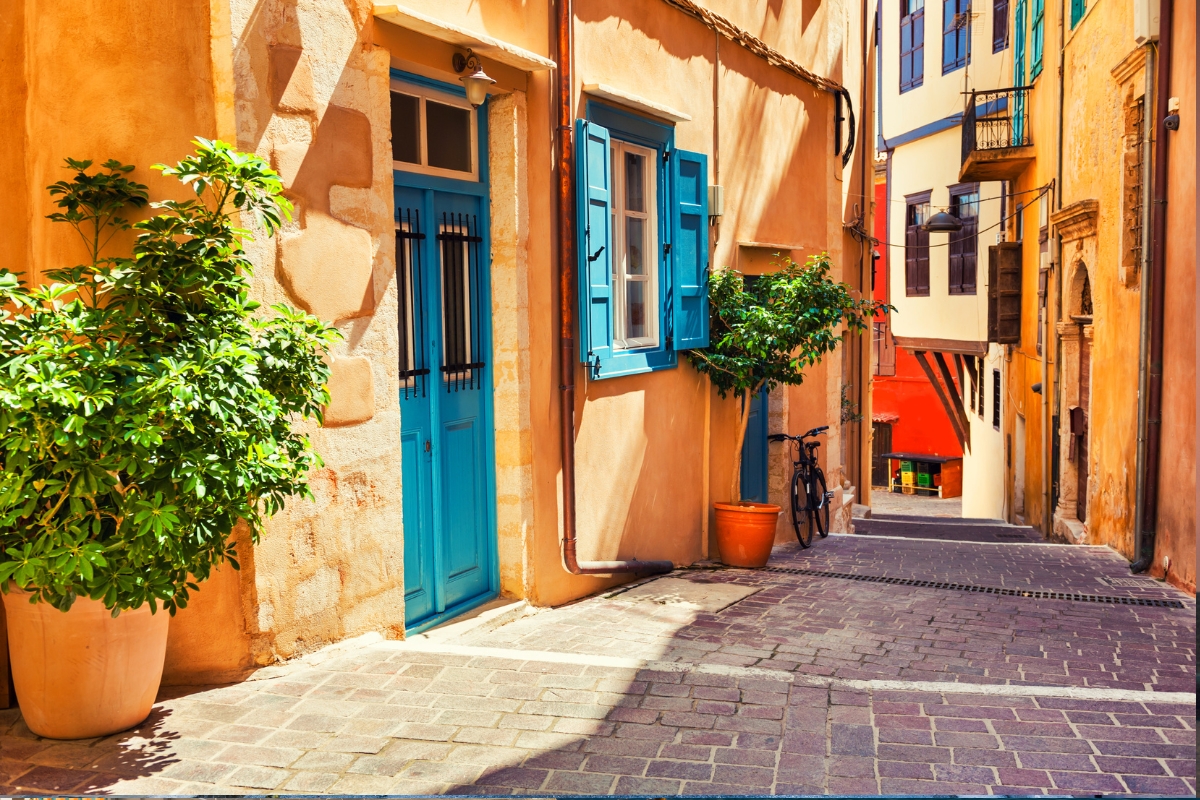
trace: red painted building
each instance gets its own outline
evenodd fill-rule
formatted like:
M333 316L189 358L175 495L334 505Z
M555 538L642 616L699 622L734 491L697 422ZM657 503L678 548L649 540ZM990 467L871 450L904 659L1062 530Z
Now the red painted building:
M880 456L890 451L953 458L961 458L963 453L950 422L932 385L911 353L895 345L891 336L890 317L875 322L872 397L873 420L872 485L881 486L887 484L887 465ZM904 213L888 207L885 171L876 169L874 235L881 243L876 248L872 289L875 300L889 301L889 256L894 256L902 266L903 248L887 247L887 221L890 213Z

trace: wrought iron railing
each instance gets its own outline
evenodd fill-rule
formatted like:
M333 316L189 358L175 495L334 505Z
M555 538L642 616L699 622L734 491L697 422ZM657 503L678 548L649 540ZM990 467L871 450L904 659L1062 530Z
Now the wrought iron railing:
M976 91L970 93L962 124L962 159L964 163L972 152L1027 146L1032 144L1028 115L1029 85L989 91Z

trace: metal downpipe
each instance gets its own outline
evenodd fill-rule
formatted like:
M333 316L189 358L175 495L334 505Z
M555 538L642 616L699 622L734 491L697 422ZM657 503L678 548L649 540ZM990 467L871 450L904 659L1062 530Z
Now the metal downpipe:
M572 130L573 118L571 99L573 95L572 42L573 4L571 0L557 0L555 7L557 66L555 103L557 112L556 163L558 174L556 197L560 323L560 416L563 524L561 547L562 563L567 572L576 575L605 575L629 573L667 573L675 567L671 561L579 561L577 557L574 430L575 349L574 288L576 283L574 242L575 238L573 205L574 183Z
M1160 33L1157 69L1158 75L1153 113L1155 140L1152 221L1151 241L1152 245L1150 288L1150 335L1148 364L1146 410L1146 456L1143 495L1144 506L1141 513L1137 560L1129 566L1133 573L1145 572L1152 564L1155 546L1158 504L1158 485L1160 453L1163 364L1167 182L1168 176L1169 132L1164 125L1170 94L1173 0L1161 0Z

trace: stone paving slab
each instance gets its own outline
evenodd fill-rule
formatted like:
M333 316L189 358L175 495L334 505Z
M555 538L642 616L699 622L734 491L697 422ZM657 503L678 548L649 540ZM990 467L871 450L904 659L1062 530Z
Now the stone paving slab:
M233 686L178 690L164 694L147 723L120 735L76 743L44 741L30 734L16 711L0 711L0 794L41 793L192 794L569 794L708 795L857 793L878 794L1195 794L1194 606L1183 609L1112 606L992 596L794 575L726 571L676 573L673 578L761 587L759 592L715 614L664 604L622 602L620 592L589 599L456 642L380 642ZM975 545L984 555L963 551L930 566L930 573L977 562L1014 577L1050 567L1010 553L1041 548ZM846 537L819 542L815 556L870 566L876 539ZM1103 553L1080 549L1060 555L1080 569L1108 570ZM899 564L914 563L912 553L893 552ZM781 550L775 563L794 563L795 555Z

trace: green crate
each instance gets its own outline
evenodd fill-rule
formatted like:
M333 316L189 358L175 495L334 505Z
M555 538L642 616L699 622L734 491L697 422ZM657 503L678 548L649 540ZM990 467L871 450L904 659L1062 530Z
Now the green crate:
M925 472L919 472L917 476L917 484L923 487L927 487L931 486L932 474Z
M901 460L901 472L913 472L913 461Z

